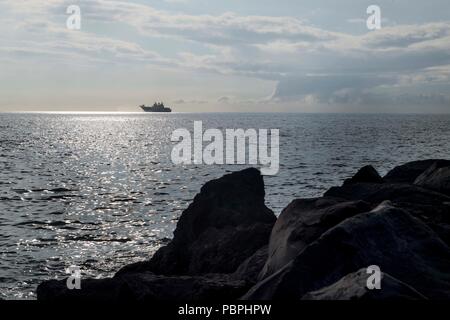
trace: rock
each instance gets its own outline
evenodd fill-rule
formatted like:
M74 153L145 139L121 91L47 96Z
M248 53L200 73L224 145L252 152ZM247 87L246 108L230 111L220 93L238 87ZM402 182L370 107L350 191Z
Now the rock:
M124 267L112 279L82 279L81 290L68 290L65 281L47 281L38 286L38 300L103 301L206 301L218 302L240 298L252 300L284 299L337 300L436 299L450 299L450 196L447 191L450 161L427 160L408 164L395 168L382 181L374 168L369 166L363 168L342 186L331 188L321 198L293 200L282 212L277 222L273 212L264 205L264 182L258 170L249 168L206 183L190 205L181 215L172 241L158 251L150 260ZM368 276L365 271L369 265L378 265L383 273L382 290L369 290L364 286Z
M419 186L409 184L385 183L381 184L373 183L356 183L354 184L349 184L339 187L331 187L325 194L324 196L342 198L348 200L362 200L374 204L378 204L386 200L389 200L395 203L412 203L422 205L438 205L446 202L450 202L450 197L434 191L423 188Z
M360 169L352 178L345 180L344 184L361 183L383 183L383 178L382 178L374 167L370 165L369 165Z
M55 280L47 281L39 285L37 289L37 298L41 301L68 301L72 302L93 301L103 301L114 302L133 301L137 302L154 301L206 301L219 302L225 300L229 300L236 299L244 293L247 289L245 282L233 280L225 275L194 276L168 277L156 275L149 272L142 273L130 273L112 278L104 279L91 279L81 280L81 290L69 290L66 285L66 280Z
M232 278L236 280L242 280L246 281L249 285L249 287L257 283L258 279L258 275L259 275L267 260L268 256L268 246L266 245L257 251L250 257L244 261L232 275Z
M420 174L421 174L432 165L436 162L449 163L446 165L450 166L450 160L430 159L432 160L427 160L415 161L404 164L396 167L387 173L383 178L384 182L395 183L408 183L412 184Z
M142 301L166 300L187 301L217 301L235 299L244 294L248 288L256 282L256 276L260 271L267 257L267 245L272 227L276 219L272 211L265 206L264 201L265 192L263 178L257 169L249 169L229 174L205 184L190 206L181 215L172 241L156 253L150 261L133 264L124 267L111 279L83 279L81 290L68 290L65 281L46 281L37 288L38 300L72 300L119 301L123 300Z
M418 203L402 203L396 204L399 206L407 211L407 212L423 221L428 226L435 231L444 242L448 245L450 245L450 203L444 203L423 205Z
M420 187L415 185L399 183L400 184L386 183L382 184L364 183L360 183L331 188L324 194L327 196L338 197L349 200L364 200L375 206L385 200L389 200L397 206L403 208L416 217L420 219L438 233L441 238L448 244L450 244L450 197L438 192Z
M360 213L369 211L371 208L369 204L363 201L343 201L342 199L326 198L302 199L294 200L284 209L276 222L272 231L269 243L269 257L258 279L262 279L272 274L283 267L293 259L308 245L319 238L325 231L346 219Z
M166 246L157 251L150 261L131 265L124 268L119 273L149 270L155 274L172 275L198 275L208 273L233 273L241 263L252 255L260 248L268 243L270 233L276 218L272 211L265 206L264 201L265 192L263 178L258 170L252 168L223 176L223 177L206 183L195 197L192 204L182 213L175 231L173 240Z
M381 289L368 290L367 285L367 280L368 278L367 269L363 268L356 272L347 275L335 283L331 285L313 292L308 293L303 296L301 300L394 300L402 299L405 300L422 300L427 298L408 285L385 273L382 274L381 285Z
M382 271L409 285L429 299L450 299L450 293L450 249L434 232L418 219L413 217L405 211L394 207L387 202L368 213L363 213L347 219L323 234L320 238L309 245L291 262L274 274L255 285L243 298L249 300L292 299L297 300L309 292L313 292L332 285L348 274L371 265L378 265Z
M436 162L426 170L419 176L418 176L414 182L414 184L428 189L434 190L447 195L450 196L450 163L446 163L442 161L440 162Z
M450 245L450 224L446 223L430 221L426 224L432 229L433 229L443 242L444 241L449 247ZM450 206L448 206L447 209L447 221L449 218L448 212L450 212Z

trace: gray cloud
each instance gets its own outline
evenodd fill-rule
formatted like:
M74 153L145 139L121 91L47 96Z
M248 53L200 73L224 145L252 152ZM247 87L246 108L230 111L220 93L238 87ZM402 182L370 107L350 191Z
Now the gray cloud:
M135 43L86 31L73 33L53 22L37 18L24 20L17 28L22 33L35 35L34 39L19 40L3 40L0 49L9 58L26 59L30 56L71 58L76 59L82 57L96 63L124 63L153 64L172 68L234 76L241 76L278 82L271 98L275 101L306 101L312 103L343 104L407 104L448 106L450 87L450 22L445 21L412 25L393 25L377 31L356 35L322 29L294 17L250 15L245 15L229 12L217 15L200 15L177 13L159 10L147 5L122 1L100 0L78 1L83 10L84 18L91 22L110 24L124 24L136 30L144 39L159 38L196 45L199 50L193 51L186 50L177 52L170 58ZM3 4L18 15L42 16L47 14L57 18L72 1L66 0L52 0L39 3L5 0ZM240 99L224 96L217 101L226 104ZM189 102L178 99L179 104Z

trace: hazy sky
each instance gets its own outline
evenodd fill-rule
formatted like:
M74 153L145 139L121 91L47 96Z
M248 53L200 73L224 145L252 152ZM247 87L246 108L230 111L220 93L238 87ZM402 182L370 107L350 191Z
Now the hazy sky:
M393 112L450 112L450 0L339 0L310 1L274 0L146 0L123 1L103 0L0 0L0 111L48 110L75 111L138 111L137 105L162 100L178 111L212 111ZM366 8L373 3L381 8L382 30L368 31ZM81 9L81 30L69 30L66 26L68 5L78 5Z

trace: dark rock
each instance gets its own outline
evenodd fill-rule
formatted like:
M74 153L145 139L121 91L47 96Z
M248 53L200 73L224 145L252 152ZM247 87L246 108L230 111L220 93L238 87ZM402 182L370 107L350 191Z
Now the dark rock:
M258 279L258 276L263 268L267 260L268 256L268 246L266 245L257 251L250 257L244 261L232 275L232 278L238 280L243 280L247 282L251 286L257 283Z
M265 192L263 178L257 169L249 169L233 173L205 184L190 206L181 215L172 241L156 253L150 261L133 264L124 267L112 278L99 280L89 279L82 280L82 290L67 290L65 281L48 281L41 284L37 291L39 300L105 300L109 301L128 300L136 301L161 300L215 301L237 299L253 284L267 257L267 245L272 227L276 219L272 211L265 206L264 201Z
M442 161L440 162L436 162L426 170L419 176L415 180L414 184L425 188L434 190L439 192L450 196L450 163L446 163Z
M437 233L442 240L448 245L450 245L450 203L442 203L431 205L432 204L409 203L403 202L405 203L396 203L396 205L407 211L407 212L421 220Z
M403 184L385 183L381 184L371 183L357 183L353 184L349 184L339 187L331 187L325 194L326 197L336 197L354 201L357 200L362 200L370 203L377 204L387 200L397 203L413 203L423 205L435 205L450 202L450 197L434 191L423 188L419 186L408 184Z
M403 208L416 217L419 218L439 234L440 237L448 244L450 244L450 211L450 197L432 190L426 189L419 186L408 184L395 184L391 183L377 184L362 183L346 185L341 187L334 187L325 193L327 196L340 197L349 200L363 200L375 205L389 199L397 206Z
M269 245L269 257L259 278L262 279L272 274L283 267L293 259L308 245L319 238L324 232L342 221L359 213L366 212L371 209L370 205L363 201L345 201L335 198L317 198L313 199L299 199L292 202L284 209L275 224L271 234Z
M427 298L408 285L385 273L382 274L381 286L380 290L375 289L370 291L367 287L367 280L368 278L367 269L363 268L356 272L347 275L335 283L331 285L313 292L308 293L303 296L302 300L396 300L400 299L405 300L422 300Z
M156 274L173 275L198 275L206 273L234 273L240 264L268 242L271 230L276 218L272 211L265 206L264 201L265 192L263 178L258 170L252 168L223 176L222 178L208 182L201 188L201 192L195 196L193 203L182 213L175 231L173 240L166 246L158 250L150 261L127 266L119 273L148 270Z
M69 290L66 285L66 280L55 280L47 281L38 286L37 291L37 298L41 301L69 301L73 302L82 301L106 301L110 302L117 301L203 301L219 302L225 300L236 299L244 293L248 288L244 281L231 280L227 275L209 275L208 277L198 276L192 277L188 276L170 277L155 275L149 272L142 273L130 273L112 278L104 279L91 279L81 280L81 290Z
M38 300L103 301L207 301L218 302L239 298L254 300L281 299L343 300L354 299L366 300L381 299L450 299L450 293L450 196L448 189L450 161L440 160L425 160L411 163L395 168L382 180L374 168L368 165L341 186L332 188L321 198L295 200L284 209L275 225L275 215L264 204L264 182L258 170L249 169L233 173L205 184L190 206L181 215L172 240L148 261L125 266L112 278L99 280L81 279L82 290L68 290L65 281L46 281L37 288ZM383 273L382 290L368 290L365 285L368 275L364 272L369 265L378 265Z
M374 167L370 165L369 165L360 169L352 178L345 180L344 184L361 183L383 183L383 178L382 178Z
M378 265L382 271L409 285L429 299L450 299L450 293L450 249L434 232L418 219L414 218L405 211L385 203L368 213L360 214L346 220L324 233L319 239L308 246L290 263L271 276L256 285L242 298L252 300L285 299L299 299L309 292L316 291L329 286L348 274L371 265Z
M437 222L433 221L430 221L426 224L432 229L433 229L443 242L444 241L449 247L450 245L450 224L448 223ZM450 212L450 206L448 206L447 209L447 221L449 218L448 212Z
M420 174L421 174L432 165L436 162L448 163L447 166L450 166L450 161L448 160L430 159L432 160L427 160L415 161L404 164L396 167L387 173L383 178L384 182L395 183L408 183L412 184Z

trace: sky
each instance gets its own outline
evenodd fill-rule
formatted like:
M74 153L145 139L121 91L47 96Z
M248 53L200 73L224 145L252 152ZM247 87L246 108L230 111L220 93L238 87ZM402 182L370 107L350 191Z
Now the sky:
M161 100L178 112L335 112L450 113L450 1L446 0L332 0L315 1L269 0L142 0L124 1L102 0L0 0L0 111L139 111L138 105ZM67 28L67 7L77 5L81 11L81 27L78 31ZM371 5L377 5L381 11L381 29L369 30L366 24L369 15L366 10Z

